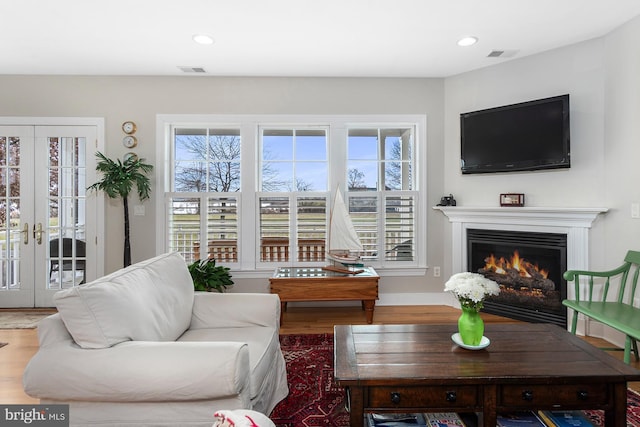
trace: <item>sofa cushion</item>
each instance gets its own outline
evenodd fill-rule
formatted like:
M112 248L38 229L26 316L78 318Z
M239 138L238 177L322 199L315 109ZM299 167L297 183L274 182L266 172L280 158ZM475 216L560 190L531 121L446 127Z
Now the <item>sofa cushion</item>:
M189 327L193 304L194 292L192 280L187 268L185 261L179 253L175 252L161 255L117 271L88 284L57 292L53 299L65 325L76 343L84 348L106 348L125 341L174 341Z

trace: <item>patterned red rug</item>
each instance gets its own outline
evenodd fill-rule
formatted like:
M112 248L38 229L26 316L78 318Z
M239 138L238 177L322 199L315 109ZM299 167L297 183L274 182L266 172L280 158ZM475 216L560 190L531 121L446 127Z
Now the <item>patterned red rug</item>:
M640 427L640 394L628 388L627 393L627 427ZM593 423L597 426L604 426L604 415L603 411L584 411Z
M308 335L280 335L281 347L286 361L290 395L279 403L270 416L277 427L349 427L349 417L344 406L344 390L335 385L333 374L333 334L310 334ZM627 418L627 425L631 427L640 427L640 394L628 389ZM584 411L596 426L604 426L603 411Z
M340 427L349 426L349 418L344 406L344 389L335 386L333 374L333 334L315 334L313 335L280 335L281 347L286 361L289 386L289 395L277 405L270 417L278 427L301 427L324 426Z

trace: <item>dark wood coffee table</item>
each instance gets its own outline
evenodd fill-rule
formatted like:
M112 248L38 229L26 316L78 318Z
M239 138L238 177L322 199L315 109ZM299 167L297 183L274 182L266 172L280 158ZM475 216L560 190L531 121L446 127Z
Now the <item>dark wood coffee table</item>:
M364 412L481 412L478 426L495 427L497 413L518 410L559 409L600 409L605 411L605 426L626 427L626 409L627 381L640 381L640 371L625 364L557 326L548 324L515 323L511 324L487 324L485 334L492 342L486 349L473 351L460 348L452 342L451 335L456 332L456 325L342 325L334 327L335 357L335 379L339 385L345 387L349 403L351 427L364 426Z

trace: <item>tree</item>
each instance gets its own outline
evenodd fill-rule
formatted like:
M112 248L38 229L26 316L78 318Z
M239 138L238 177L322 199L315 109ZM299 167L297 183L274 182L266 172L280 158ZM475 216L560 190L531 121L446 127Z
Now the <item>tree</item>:
M314 187L313 188L313 183L307 181L301 178L295 178L294 181L294 187L289 191L296 191L300 192L309 191L313 191Z
M221 192L240 191L240 170L241 144L240 137L236 135L181 135L179 141L180 148L191 155L191 161L181 161L176 168L175 179L175 189L180 192ZM292 182L280 179L278 170L273 167L270 152L263 152L261 177L262 191L312 191L313 187L311 183L296 177Z
M356 168L348 169L348 177L347 188L350 190L362 188L366 188L366 184L364 180L364 173Z
M194 160L178 167L176 171L175 184L176 190L182 192L221 192L238 191L240 182L240 137L236 135L211 135L207 137L191 135L187 136L183 135L180 139L181 148L193 155Z
M408 173L411 174L410 163L402 163L401 160L403 157L401 139L399 138L392 143L389 160L394 160L389 162L388 160L385 171L385 183L387 188L391 188L397 190L402 190L402 178L403 168L409 168Z
M124 210L124 232L125 236L124 245L124 267L131 265L130 230L128 206L128 197L135 184L140 202L149 198L150 188L150 178L146 175L154 169L152 165L144 163L144 159L140 159L135 156L130 156L123 162L118 159L115 161L108 158L103 153L97 152L96 156L99 160L96 166L96 170L102 173L103 179L88 187L88 190L95 190L104 191L107 196L113 199L122 198Z
M20 218L20 213L18 201L19 197L20 169L13 167L3 167L0 171L0 226L11 228L18 225L12 219ZM10 137L8 141L0 139L0 157L5 165L9 166L18 165L20 156L19 147L19 139L15 137ZM8 197L6 198L8 185ZM3 174L6 170L6 176Z

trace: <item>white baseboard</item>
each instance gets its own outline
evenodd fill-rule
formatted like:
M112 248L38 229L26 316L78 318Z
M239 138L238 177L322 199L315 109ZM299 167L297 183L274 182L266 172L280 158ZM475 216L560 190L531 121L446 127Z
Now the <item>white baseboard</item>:
M439 292L437 293L390 293L386 294L380 293L379 298L375 305L385 306L386 305L390 306L395 305L401 306L402 305L440 305L455 306L456 302L455 298L451 294Z
M459 308L459 305L453 296L447 293L440 292L438 293L383 293L379 294L379 300L376 301L376 306L391 306L414 305L445 305ZM319 302L311 301L309 302L301 302L289 303L290 306L297 307L331 306L335 307L350 306L357 306L361 304L360 301L329 301Z
M577 335L594 337L603 339L620 348L624 348L625 342L625 335L603 324L581 314L579 313L576 331ZM570 311L569 316L569 328L570 330L570 325L572 313Z

